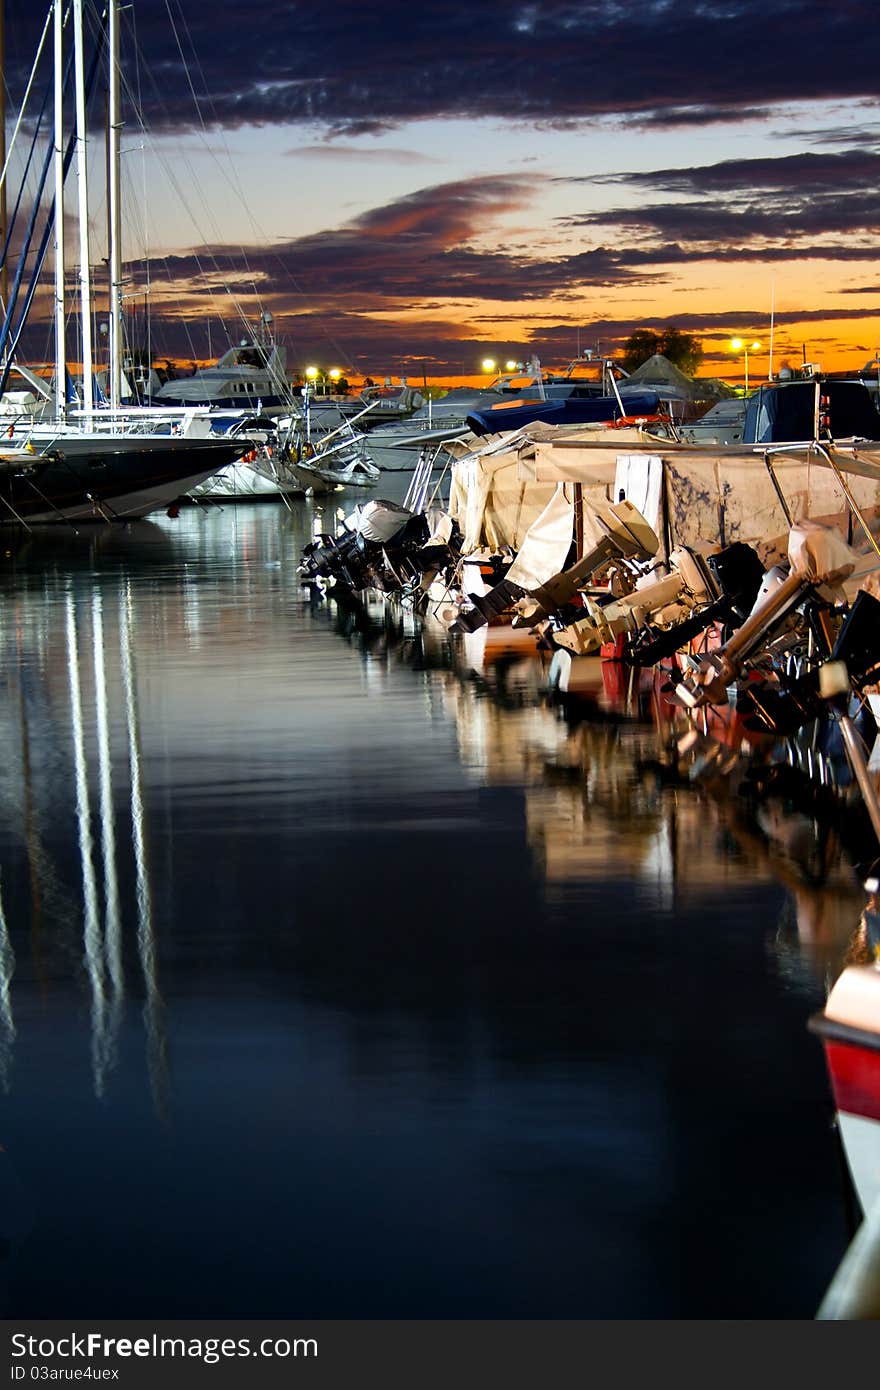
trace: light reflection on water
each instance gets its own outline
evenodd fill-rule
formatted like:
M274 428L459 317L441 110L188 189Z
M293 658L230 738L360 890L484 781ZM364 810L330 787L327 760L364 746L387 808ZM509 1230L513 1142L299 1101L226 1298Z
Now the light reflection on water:
M7 544L0 615L3 673L0 707L0 1081L5 1091L0 1182L7 1316L810 1316L846 1242L821 1051L804 1026L848 947L863 899L845 862L830 863L819 887L804 879L810 829L766 807L762 826L731 795L704 796L645 773L657 761L658 731L649 721L571 720L540 696L540 661L470 650L459 670L444 634L370 610L309 601L294 572L315 517L307 502L292 511L255 506Z

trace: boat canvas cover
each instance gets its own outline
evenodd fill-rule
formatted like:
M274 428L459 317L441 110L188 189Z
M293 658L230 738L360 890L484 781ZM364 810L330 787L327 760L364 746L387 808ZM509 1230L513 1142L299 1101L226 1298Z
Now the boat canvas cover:
M655 390L662 401L675 408L673 412L677 420L692 422L703 417L707 409L714 403L733 394L732 388L715 378L690 378L663 354L654 354L631 373L620 389L628 388L632 385Z
M808 518L827 525L843 525L849 515L847 500L833 471L816 463L785 455L773 458L772 473L763 459L744 457L696 461L683 455L667 457L665 467L670 532L675 544L693 547L699 540L716 539L724 546L740 541L753 545L764 563L774 563L787 553L787 538L793 521ZM869 516L876 515L880 494L877 480L850 477L848 484L857 502ZM780 498L780 492L788 510L788 516Z
M658 447L655 455L646 451L641 457L662 459L663 485L662 496L670 545L692 547L703 541L715 541L724 546L739 540L755 547L764 563L773 563L786 556L788 535L792 522L806 517L828 525L846 524L849 513L848 502L833 469L816 452L776 453L770 465L761 455L738 451ZM604 489L607 500L613 500L619 460L639 457L606 446L556 449L543 442L537 445L532 471L538 482L577 482L590 489L591 498ZM835 452L834 457L857 504L870 521L880 511L880 473L874 453L860 448L856 458ZM652 515L648 497L646 517L660 536L664 534ZM634 486L630 499L638 507L640 495Z
M563 570L572 544L574 513L572 489L558 484L549 502L528 530L514 562L505 577L525 590L535 589Z
M518 453L511 451L492 455L469 454L453 464L450 492L449 513L458 523L463 535L463 554L469 554L485 545L496 551L507 547L518 551L529 529L542 513L556 493L557 483L531 484L521 481L518 475Z
M403 528L412 517L412 513L398 504L382 499L374 499L355 510L355 529L364 540L386 545Z
M663 398L690 401L703 398L707 393L662 354L654 354L626 377L625 385L629 387L632 383L639 384L655 389Z
M631 416L648 416L656 414L660 404L659 398L654 391L627 392L621 387L622 411L616 397L591 396L504 403L485 411L478 411L467 414L467 425L478 436L504 429L515 429L535 421L547 422L559 425L598 422L617 419L624 413Z
M657 535L662 534L663 461L660 456L647 454L620 454L617 460L614 485L614 500L626 499L640 512Z

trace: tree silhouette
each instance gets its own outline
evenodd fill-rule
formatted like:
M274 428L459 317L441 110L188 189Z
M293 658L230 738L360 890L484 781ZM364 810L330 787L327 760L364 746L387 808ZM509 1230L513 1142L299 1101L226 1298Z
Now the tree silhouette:
M703 358L703 350L699 340L672 327L659 334L649 330L636 330L625 343L621 363L625 370L632 372L656 353L664 356L684 373L691 376L695 374Z

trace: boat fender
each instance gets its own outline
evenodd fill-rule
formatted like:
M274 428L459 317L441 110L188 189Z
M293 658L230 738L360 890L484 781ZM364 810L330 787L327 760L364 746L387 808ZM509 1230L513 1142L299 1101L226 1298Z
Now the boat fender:
M623 415L609 422L612 428L619 428L639 426L662 422L665 417L658 415L649 415L633 416Z

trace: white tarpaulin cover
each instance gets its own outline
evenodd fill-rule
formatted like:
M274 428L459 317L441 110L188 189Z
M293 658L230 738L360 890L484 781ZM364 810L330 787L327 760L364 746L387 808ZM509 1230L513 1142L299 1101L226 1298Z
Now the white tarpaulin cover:
M397 504L383 500L377 499L370 501L356 511L356 529L364 539L382 544L388 542L410 519L413 514Z
M647 454L622 454L617 457L614 487L614 500L619 500L622 496L633 504L657 534L661 535L663 530L662 519L663 460L658 456Z
M542 484L526 483L518 479L518 454L509 452L490 456L469 455L453 464L450 494L449 514L458 522L463 534L463 553L467 554L484 546L497 550L506 547L518 550L532 524L541 514L556 493L557 483Z
M834 471L814 453L774 453L769 467L760 453L659 447L649 457L661 458L671 544L693 547L706 540L726 546L738 540L753 545L765 563L786 556L790 523L807 517L826 524L849 527L849 504ZM610 446L553 448L544 442L536 447L533 471L536 480L578 482L591 487L616 478L619 458L632 456ZM856 458L835 450L835 458L859 507L870 521L880 510L880 474L876 467L877 455L860 447Z
M528 530L516 559L506 575L507 579L528 591L538 587L563 570L572 543L573 527L573 505L564 486L559 484L544 510Z

